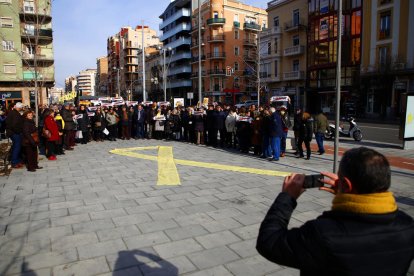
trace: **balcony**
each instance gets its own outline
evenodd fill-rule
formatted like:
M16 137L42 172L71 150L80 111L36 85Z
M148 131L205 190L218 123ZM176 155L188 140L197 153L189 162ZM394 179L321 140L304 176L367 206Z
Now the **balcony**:
M297 31L301 29L301 26L302 27L306 26L305 20L302 18L298 19L300 20L293 20L285 24L285 30L286 32ZM302 28L304 30L306 30L306 28Z
M290 72L284 72L283 77L283 78L285 81L294 80L301 80L305 79L305 72L303 71L294 71Z
M208 74L211 76L225 76L226 74L226 70L224 69L211 69L213 70L208 70Z
M191 45L191 38L181 37L176 40L172 42L165 45L164 48L172 47L171 48L173 49L178 47L182 45Z
M195 39L191 45L191 48L195 48L198 47L198 39L196 41ZM201 42L201 46L205 46L204 39L202 39Z
M48 55L41 55L37 54L36 57L36 61L39 62L54 62L54 58L52 54ZM34 54L24 53L22 55L22 59L29 62L34 62L35 56Z
M198 32L198 24L194 24L196 25L193 25L191 30L190 33L192 34ZM204 23L201 27L202 34L205 30L205 26Z
M168 61L173 62L174 62L178 60L187 59L191 59L191 53L189 52L179 52L172 56L170 60Z
M47 11L40 9L37 11L32 7L27 7L27 6L19 10L19 13L21 21L22 22L34 22L38 21L43 23L41 24L46 24L50 22L52 19L51 12L50 14L50 9Z
M304 54L305 50L305 46L297 45L295 46L284 49L284 56L292 56Z
M243 30L259 31L261 30L261 26L260 25L253 22L251 23L244 23L243 28L245 29Z
M262 29L261 36L263 37L276 35L280 35L282 32L281 28L277 26L278 27L267 28L269 29L263 30Z
M172 29L164 33L163 34L160 38L160 41L164 41L173 36L181 32L186 31L191 31L191 24L183 23L181 23Z
M243 41L243 45L245 46L249 46L253 47L257 46L257 40L255 39L246 39Z
M192 85L192 81L190 80L175 80L177 81L172 81L167 83L167 87L169 90L169 88L186 87L191 87Z
M128 41L125 45L125 49L140 49L140 46L139 48L138 43L132 43L132 41Z
M225 59L226 57L225 52L211 52L213 53L208 53L207 55L207 59Z
M168 70L168 76L170 76L180 74L191 73L192 70L190 65L183 65L181 66L175 66Z
M233 24L234 28L239 29L240 27L240 22L236 21L234 21Z
M256 62L257 58L257 56L252 54L247 54L249 55L244 55L243 57L244 61L249 62Z
M161 23L159 25L159 29L161 30L164 28L168 25L182 17L190 17L191 15L191 11L192 10L183 8L178 11L171 16L166 19Z
M194 72L193 72L191 76L191 78L198 78L199 76L198 71ZM201 71L201 76L204 77L206 76L206 71L204 70Z
M211 18L207 20L207 24L210 26L219 25L224 25L226 21L226 19L224 18Z
M36 39L36 36L39 40L40 41L52 41L53 39L53 33L52 29L47 29L31 30L27 30L23 28L21 32L21 35L22 39L27 40L32 40Z
M217 35L213 36L209 36L208 38L208 42L224 42L225 37L223 36L225 35Z
M191 63L198 63L199 58L198 56L194 56L193 58L192 56ZM201 61L205 61L206 60L206 56L204 55L201 56Z

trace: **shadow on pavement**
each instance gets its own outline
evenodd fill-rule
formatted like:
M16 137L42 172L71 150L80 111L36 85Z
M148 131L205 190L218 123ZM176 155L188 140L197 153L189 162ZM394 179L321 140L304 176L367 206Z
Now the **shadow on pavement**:
M114 270L112 276L120 276L127 275L126 268L134 267L138 267L144 275L161 275L178 276L178 268L169 262L160 258L160 257L155 255L151 253L145 252L141 250L132 250L128 251L118 251L118 257L115 264ZM151 267L148 262L144 264L143 259L149 260L152 262Z
M38 275L34 271L29 268L29 266L28 262L23 262L21 265L21 275L28 276L36 276Z
M400 203L407 205L414 206L414 199L408 197L398 196L397 195L396 200L399 204Z

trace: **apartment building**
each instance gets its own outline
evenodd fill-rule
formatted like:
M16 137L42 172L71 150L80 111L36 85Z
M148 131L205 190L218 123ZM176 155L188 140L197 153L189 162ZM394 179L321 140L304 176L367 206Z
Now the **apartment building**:
M74 76L70 76L66 78L65 79L65 93L74 92L76 91L77 83L76 77Z
M361 101L367 117L380 117L389 119L400 117L403 113L406 100L406 94L414 94L414 1L406 0L365 0L363 3L363 11L364 25L362 31L361 93Z
M142 56L142 44L145 47L156 45L160 46L159 38L156 31L146 26L138 26L134 28L128 26L122 28L118 33L108 38L107 42L108 64L108 94L112 96L121 96L125 98L131 93L132 98L143 98L136 89L136 84L142 76L142 65L138 62L140 54Z
M268 101L271 96L281 95L290 96L292 103L291 107L303 105L306 82L306 56L308 4L308 0L274 0L269 2L267 8L269 27L260 33L260 45L261 50L260 55L261 59L260 66L260 71L261 83L266 86L266 100Z
M97 58L97 64L96 85L96 89L97 87L96 94L99 96L109 96L108 85L108 57L104 56L106 57L101 57Z
M190 66L191 54L190 47L191 41L191 37L190 33L191 29L191 0L176 0L171 2L165 10L160 16L162 22L159 27L163 33L160 39L164 46L161 51L162 53L162 71L165 67L165 77L166 86L162 89L168 89L168 101L175 97L185 97L188 92L192 90L192 83L190 79L191 75L191 64ZM161 73L160 77L163 77Z
M306 105L309 111L314 112L322 110L328 113L334 113L335 109L336 98L335 94L336 82L337 49L338 23L338 1L330 0L308 0L309 15L308 20L309 30L307 48L308 52L307 59L307 82L308 90L306 93ZM342 41L341 64L341 105L342 114L346 113L346 106L353 105L353 108L358 109L361 97L360 90L360 74L361 52L362 26L362 0L343 0Z
M82 71L76 76L77 86L77 91L79 91L79 95L82 96L96 96L95 92L96 90L96 78L97 70L95 69L87 69Z
M244 100L257 99L258 83L257 75L258 63L258 47L257 40L258 34L262 29L267 27L267 12L262 9L248 5L236 0L206 0L201 6L201 21L198 20L198 7L193 9L192 42L191 46L192 56L192 70L193 90L197 96L199 84L199 56L201 57L202 97L207 97L212 101L234 103ZM199 52L199 29L201 33L201 52Z
M35 89L37 86L38 96L38 102L41 104L46 104L48 99L48 90L54 86L54 65L53 44L51 6L51 1L45 0L24 0L20 1L0 0L0 36L2 43L0 51L0 94L6 106L13 102L19 101L26 105L35 105Z

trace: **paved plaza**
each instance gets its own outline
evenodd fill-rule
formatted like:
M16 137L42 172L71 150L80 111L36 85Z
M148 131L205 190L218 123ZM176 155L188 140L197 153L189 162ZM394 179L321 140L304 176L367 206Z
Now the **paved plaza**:
M184 143L151 140L127 141L118 140L117 142L92 143L77 146L75 150L54 162L43 159L39 164L45 168L34 173L23 170L13 170L10 176L0 177L0 275L223 275L300 275L297 270L276 265L259 256L255 248L259 225L272 202L281 190L283 177L267 175L266 171L310 173L332 170L333 155L313 155L311 160L298 159L290 152L278 162L272 162L249 155L242 155L235 151L211 148ZM315 189L309 189L301 196L289 226L296 227L330 209L332 195ZM393 166L392 189L401 209L414 216L414 171L403 167ZM162 166L156 161L158 154L157 146L172 147L173 158L192 162L176 162L180 185L159 185L160 172L165 172L171 165ZM379 149L389 156L403 155L414 162L414 153L395 149ZM128 156L109 152L115 149L124 149L140 154ZM227 166L222 170L198 166L199 162ZM258 169L248 173L236 170L240 167ZM410 275L414 275L414 265L412 265Z

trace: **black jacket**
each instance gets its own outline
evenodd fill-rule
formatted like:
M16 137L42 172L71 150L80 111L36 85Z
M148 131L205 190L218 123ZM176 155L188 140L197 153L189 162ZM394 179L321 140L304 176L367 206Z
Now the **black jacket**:
M23 126L24 119L23 118L19 112L17 110L13 109L7 116L6 121L5 119L6 125L6 132L8 137L10 137L15 134L22 134Z
M325 212L318 218L307 222L299 228L287 229L288 224L293 211L296 206L297 202L286 193L280 193L271 207L261 225L256 247L259 253L272 262L300 269L302 275L362 275L389 276L406 275L414 255L414 220L404 212L398 211L392 213L376 215L348 213L331 211Z
M299 138L303 139L305 141L311 141L313 136L313 119L311 118L307 120L301 120L299 127Z

